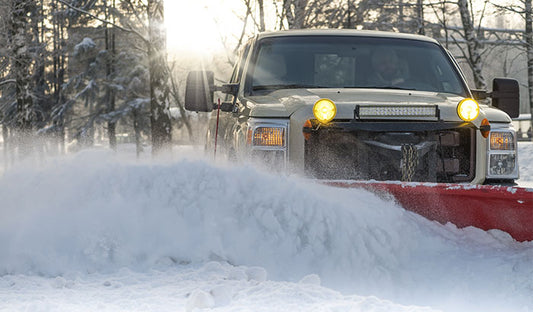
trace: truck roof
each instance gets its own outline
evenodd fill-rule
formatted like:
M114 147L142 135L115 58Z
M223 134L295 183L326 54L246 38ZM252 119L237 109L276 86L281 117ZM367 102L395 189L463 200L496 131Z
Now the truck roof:
M257 39L276 37L303 36L344 36L367 37L372 37L391 38L413 40L439 43L435 40L426 36L402 33L383 31L362 30L346 29L298 29L296 30L289 30L261 33L257 35Z

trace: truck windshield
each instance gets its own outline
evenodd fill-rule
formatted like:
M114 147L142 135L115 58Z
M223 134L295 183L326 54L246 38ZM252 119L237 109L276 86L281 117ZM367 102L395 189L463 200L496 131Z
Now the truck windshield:
M255 64L251 78L251 90L253 94L265 94L279 89L298 88L370 88L416 90L449 93L467 96L466 88L459 74L444 50L436 44L423 41L402 39L344 36L292 36L288 37L268 38L261 40L255 55Z

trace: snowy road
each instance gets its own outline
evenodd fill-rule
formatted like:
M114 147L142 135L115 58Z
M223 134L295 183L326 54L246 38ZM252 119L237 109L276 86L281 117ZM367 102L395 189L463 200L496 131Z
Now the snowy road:
M0 311L533 311L533 242L518 243L501 231L485 232L474 228L458 229L450 224L443 226L404 210L391 201L384 200L362 190L337 189L290 177L273 176L250 168L234 168L211 164L195 156L156 165L115 159L107 153L91 151L78 154L61 161L49 161L45 164L20 166L6 171L0 181ZM523 181L533 181L533 143L520 143L519 154Z

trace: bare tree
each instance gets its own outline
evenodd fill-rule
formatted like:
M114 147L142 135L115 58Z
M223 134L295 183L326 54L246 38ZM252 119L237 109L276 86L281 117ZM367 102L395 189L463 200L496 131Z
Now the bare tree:
M288 25L288 29L298 29L305 28L305 20L308 15L307 6L310 0L283 0L283 10L284 14L281 14L286 18Z
M469 0L458 0L458 6L463 28L463 36L466 41L466 44L468 53L466 56L468 63L472 70L474 79L475 87L479 89L486 89L487 87L486 81L482 73L482 61L481 52L482 48L477 36L474 24L474 16L471 10L472 6Z
M532 114L530 125L531 129L533 129L533 13L532 0L520 0L511 5L505 6L493 3L492 4L504 12L509 12L516 13L523 17L525 26L523 35L524 37L524 44L526 53L527 71L527 81L529 109Z

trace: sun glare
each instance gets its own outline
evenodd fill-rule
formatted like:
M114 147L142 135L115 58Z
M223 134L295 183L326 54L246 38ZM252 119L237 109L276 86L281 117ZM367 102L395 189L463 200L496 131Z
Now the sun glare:
M169 52L180 53L191 53L199 55L205 55L223 50L222 38L232 39L237 28L241 22L238 17L233 14L233 8L229 7L220 1L183 1L167 0L165 3L165 21L167 29L167 45ZM234 21L229 24L228 21Z

